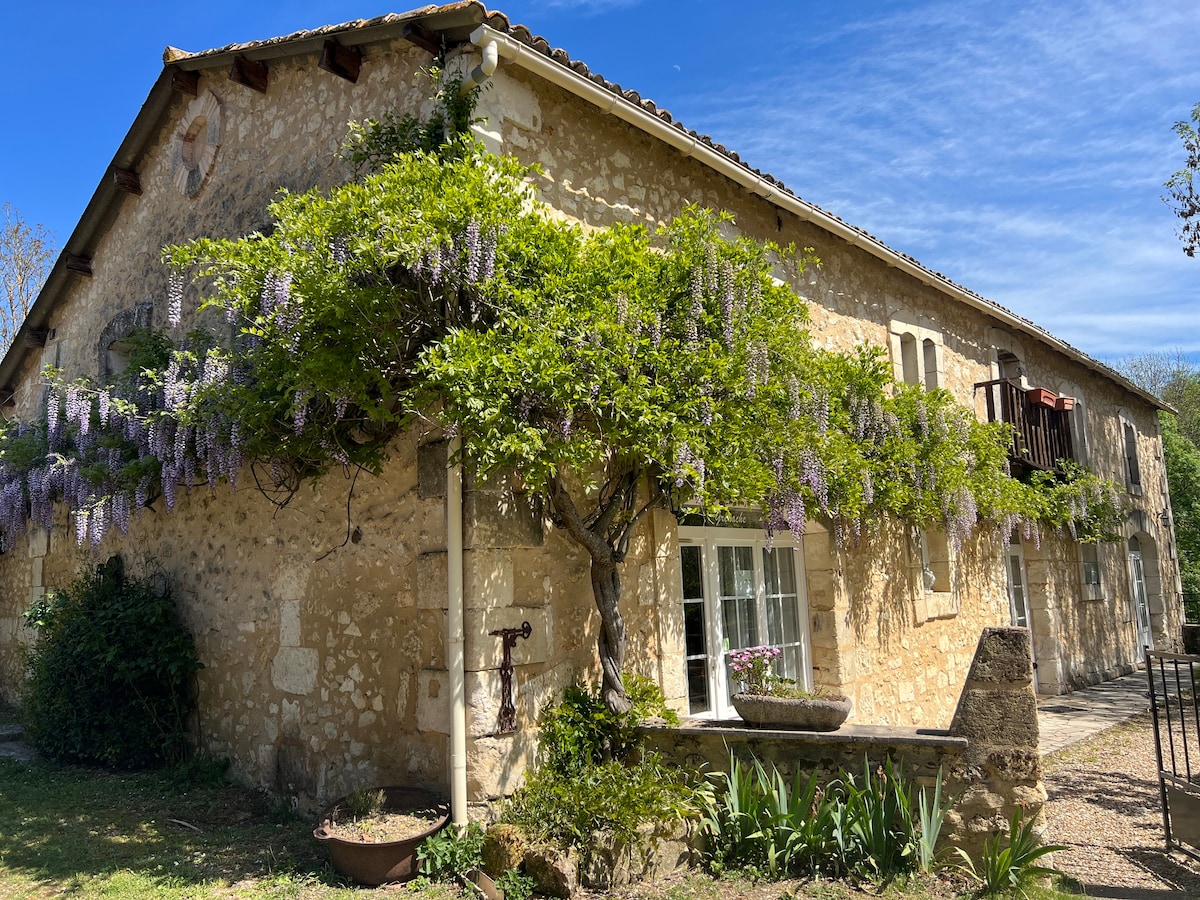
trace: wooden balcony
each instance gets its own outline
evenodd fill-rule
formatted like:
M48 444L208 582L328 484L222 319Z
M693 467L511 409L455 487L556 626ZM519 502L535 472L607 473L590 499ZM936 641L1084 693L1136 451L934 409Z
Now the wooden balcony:
M1046 405L1049 393L1038 389L1024 390L1010 381L1001 379L974 384L976 390L984 390L988 420L1008 422L1013 428L1013 440L1008 454L1015 466L1054 471L1060 459L1074 459L1070 423L1071 412ZM1031 395L1043 397L1042 402L1035 402Z

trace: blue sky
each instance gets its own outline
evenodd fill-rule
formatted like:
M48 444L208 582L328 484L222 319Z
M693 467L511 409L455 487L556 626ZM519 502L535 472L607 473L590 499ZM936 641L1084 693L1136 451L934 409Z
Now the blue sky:
M1051 2L804 0L589 0L524 0L494 5L614 81L636 90L786 182L789 188L965 286L1035 321L1094 356L1107 360L1151 350L1181 351L1200 361L1200 261L1180 251L1170 210L1160 200L1162 182L1183 163L1182 149L1169 129L1200 100L1200 11L1177 0L1055 0ZM5 2L0 12L8 62L0 93L5 125L0 146L0 196L65 242L161 68L161 52L167 44L194 51L407 8L374 0L254 3L207 0L203 4L59 2L52 17L38 4Z

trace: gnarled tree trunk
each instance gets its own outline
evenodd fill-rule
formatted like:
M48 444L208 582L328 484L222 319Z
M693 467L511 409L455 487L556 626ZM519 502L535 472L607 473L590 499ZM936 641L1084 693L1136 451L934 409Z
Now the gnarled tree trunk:
M620 609L621 584L619 568L625 554L607 535L613 519L606 509L613 504L613 496L589 525L581 517L569 492L556 476L548 483L548 495L559 523L569 536L587 550L591 560L590 575L595 602L601 618L601 628L598 648L602 673L602 694L607 707L615 712L626 712L630 706L621 678L627 643L625 624ZM636 476L623 475L623 481Z

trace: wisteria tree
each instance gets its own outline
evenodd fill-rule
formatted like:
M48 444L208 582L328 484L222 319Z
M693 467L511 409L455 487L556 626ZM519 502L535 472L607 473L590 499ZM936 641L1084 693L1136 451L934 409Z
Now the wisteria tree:
M235 480L248 467L263 490L281 502L304 480L340 466L378 472L399 429L424 423L461 436L464 460L481 475L516 472L528 490L543 493L554 523L590 555L592 588L602 622L599 650L606 702L616 710L626 706L621 674L625 651L620 572L634 530L650 508L760 508L769 531L803 529L806 518L819 516L842 542L862 539L887 518L944 529L958 543L987 521L1005 538L1017 522L1097 531L1116 507L1111 491L1086 472L1027 485L1008 476L1003 426L981 424L946 392L893 386L879 349L863 347L844 354L816 348L808 338L804 305L790 287L813 260L796 250L724 235L732 223L713 213L690 209L656 233L634 225L587 230L558 218L535 197L523 167L462 143L454 153L401 153L378 173L329 191L281 196L271 207L272 233L235 240L200 239L165 253L174 270L169 319L181 323L186 299L198 300L198 324L221 317L238 326L232 343L194 332L178 344L150 335L122 384L57 383L44 422L10 426L0 443L0 536L10 538L28 519L49 525L59 498L74 506L79 539L99 542L111 523L120 527L154 494L173 507L177 487Z

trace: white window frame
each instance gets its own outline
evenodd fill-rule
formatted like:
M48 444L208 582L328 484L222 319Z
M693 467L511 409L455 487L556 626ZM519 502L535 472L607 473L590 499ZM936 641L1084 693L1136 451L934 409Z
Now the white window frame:
M1100 600L1104 598L1103 567L1101 556L1101 545L1097 543L1079 543L1080 571L1082 594L1084 600ZM1095 560L1088 560L1089 548ZM1089 570L1094 565L1094 571Z
M919 624L930 620L952 618L960 613L960 601L956 573L957 555L947 535L941 529L931 529L913 533L912 573L914 622ZM927 573L935 578L932 588L928 586Z
M709 708L688 713L695 718L735 719L738 715L729 701L730 687L725 660L728 646L719 591L718 547L752 547L753 553L756 621L761 644L767 644L767 597L763 558L767 545L766 535L759 528L735 528L700 526L680 526L678 530L679 547L696 546L701 547L705 629L706 671ZM790 551L795 575L799 656L797 685L809 690L813 689L811 629L802 551L802 540L784 532L775 534L772 549ZM687 657L685 640L684 676L687 681ZM682 567L682 551L679 558Z
M894 380L899 383L919 385L931 390L943 385L944 359L943 336L939 330L894 318L889 324L889 338Z

